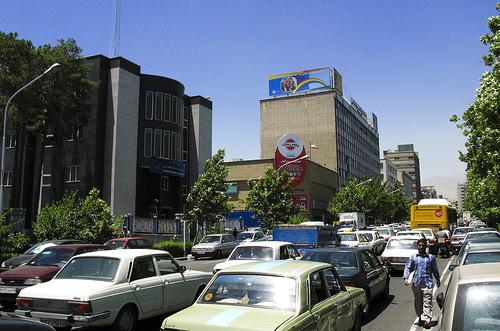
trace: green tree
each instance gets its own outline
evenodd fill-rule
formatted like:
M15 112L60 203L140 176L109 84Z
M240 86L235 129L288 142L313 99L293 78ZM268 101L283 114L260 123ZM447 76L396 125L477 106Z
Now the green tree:
M249 181L250 190L245 200L246 210L254 210L257 217L261 219L261 228L265 231L274 228L275 225L282 223L290 223L291 219L297 219L296 215L300 212L299 206L295 205L292 192L291 184L293 180L286 172L281 173L270 167L266 169L264 176L259 179Z
M205 223L210 229L214 225L218 215L225 216L233 209L229 201L229 195L226 194L227 188L226 180L229 171L223 162L225 153L224 149L220 149L211 159L206 161L204 165L204 172L199 176L187 198L186 202L187 206L187 211L185 215L185 220L189 222L197 222L200 229Z
M491 32L480 37L481 42L489 47L489 53L483 56L484 63L493 69L482 74L480 85L476 93L475 101L468 108L461 117L453 114L451 121L457 123L457 127L461 130L467 139L465 145L466 151L459 154L459 159L467 164L467 179L465 197L465 208L479 217L492 223L500 222L500 14L489 18L488 25ZM496 4L496 8L500 13L500 3Z
M117 235L122 223L120 217L113 217L110 213L110 206L103 200L99 196L99 190L94 187L84 199L78 197L76 191L66 193L62 200L56 201L43 207L33 226L33 232L35 236L39 241L55 239L67 238L84 240L89 243L102 243Z

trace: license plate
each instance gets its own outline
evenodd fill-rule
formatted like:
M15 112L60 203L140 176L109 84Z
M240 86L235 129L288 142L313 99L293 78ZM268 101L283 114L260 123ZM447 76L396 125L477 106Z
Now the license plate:
M66 327L66 322L63 320L51 319L41 318L40 321L51 326L56 327Z
M16 288L10 287L0 287L0 293L9 294L16 294L17 292Z

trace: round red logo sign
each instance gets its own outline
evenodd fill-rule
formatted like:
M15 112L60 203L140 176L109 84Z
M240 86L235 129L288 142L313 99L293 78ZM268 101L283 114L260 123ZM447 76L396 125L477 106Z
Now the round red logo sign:
M438 217L442 217L443 215L443 211L441 210L436 210L435 212L435 216Z

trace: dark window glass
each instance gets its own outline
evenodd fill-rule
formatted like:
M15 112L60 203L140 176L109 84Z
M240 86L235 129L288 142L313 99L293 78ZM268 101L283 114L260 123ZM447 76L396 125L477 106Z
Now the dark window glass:
M163 117L165 121L169 122L171 119L171 98L170 94L165 94L164 97L164 115Z
M153 119L153 101L154 93L151 91L147 91L146 93L145 112L145 119Z
M156 91L155 98L155 120L162 120L163 112L163 93L157 92Z
M151 157L152 153L153 140L153 136L152 129L150 128L145 128L144 137L144 156L147 157Z

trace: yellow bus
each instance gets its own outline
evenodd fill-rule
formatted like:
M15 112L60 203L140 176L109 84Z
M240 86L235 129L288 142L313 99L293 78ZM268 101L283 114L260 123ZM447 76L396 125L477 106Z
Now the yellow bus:
M446 199L423 199L416 205L411 205L411 229L422 228L430 228L437 231L441 226L449 229L451 225L456 225L457 219L457 213L456 209L452 207Z

